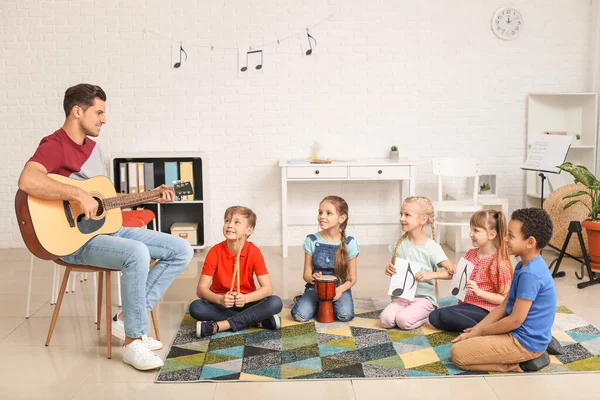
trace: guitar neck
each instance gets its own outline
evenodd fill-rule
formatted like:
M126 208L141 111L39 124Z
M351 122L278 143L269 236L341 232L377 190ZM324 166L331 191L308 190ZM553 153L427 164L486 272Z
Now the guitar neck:
M103 200L104 209L108 210L116 208L120 208L129 207L155 200L161 197L162 190L156 189L151 190L140 193L132 194L124 194L116 197L108 198Z

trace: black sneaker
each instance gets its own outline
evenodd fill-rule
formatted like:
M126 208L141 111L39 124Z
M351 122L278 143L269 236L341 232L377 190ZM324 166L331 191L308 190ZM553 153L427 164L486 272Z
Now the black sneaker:
M562 355L564 351L559 341L553 337L547 348L547 352L551 355Z
M281 328L281 319L279 315L273 315L265 320L260 322L257 324L258 328L270 329L271 330L276 330Z
M203 337L209 337L219 332L219 328L217 323L213 321L198 321L196 325L196 337L200 338Z
M544 352L543 354L536 358L519 364L522 370L526 372L534 372L539 370L545 367L550 364L550 359L548 353Z

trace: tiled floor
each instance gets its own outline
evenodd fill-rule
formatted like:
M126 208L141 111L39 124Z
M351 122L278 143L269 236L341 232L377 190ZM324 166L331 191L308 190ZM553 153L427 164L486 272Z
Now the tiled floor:
M26 321L24 317L30 255L25 249L0 250L0 259L4 260L3 278L0 282L0 399L161 399L170 398L223 399L242 398L246 400L273 398L285 396L286 400L303 399L309 396L314 400L359 399L401 397L405 399L439 398L445 400L471 398L482 399L599 399L596 380L600 374L585 373L564 375L527 375L445 378L306 382L153 384L157 372L139 372L121 362L120 341L113 339L113 360L106 359L104 325L99 333L93 323L93 303L92 280L81 283L77 280L75 293L66 294L50 347L44 345L53 307L49 303L51 289L52 263L35 260L32 305L33 316ZM165 348L158 354L165 358L168 346L177 329L188 301L193 298L205 252L197 252L192 264L175 281L158 306L161 333ZM573 272L578 268L574 260L566 260L561 268L568 276L556 280L559 301L596 326L600 326L600 285L579 290ZM290 248L290 258L282 259L280 247L262 248L277 294L288 299L302 290L303 251L300 247ZM384 296L389 282L382 268L389 260L385 246L362 246L358 264L359 281L353 290L355 296ZM440 284L440 294L445 295L449 288L448 282ZM552 251L544 251L547 260L556 257ZM448 250L447 255L455 261L458 256Z

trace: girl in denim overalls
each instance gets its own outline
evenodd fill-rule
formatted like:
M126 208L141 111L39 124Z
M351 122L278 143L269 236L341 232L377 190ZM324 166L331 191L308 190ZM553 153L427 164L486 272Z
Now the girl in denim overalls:
M335 318L340 321L351 321L354 317L354 312L351 287L355 285L357 280L356 270L359 248L354 238L350 236L346 237L346 228L348 220L348 206L344 199L337 196L328 196L322 200L319 206L318 221L321 231L315 234L308 235L304 242L305 256L303 279L307 282L303 296L298 296L291 313L296 321L304 322L312 318L318 310L319 299L314 286L315 279L323 275L335 275L338 279L333 304Z

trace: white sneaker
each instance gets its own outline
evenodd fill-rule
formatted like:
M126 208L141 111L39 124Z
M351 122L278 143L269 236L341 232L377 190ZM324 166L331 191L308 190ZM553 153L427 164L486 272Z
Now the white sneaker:
M112 326L112 335L124 341L126 336L124 328L124 324L122 320L118 319L118 314L113 317ZM151 337L144 335L142 338L142 342L147 345L150 350L154 351L163 348L163 344L159 341Z
M163 348L163 343L153 338L143 334L142 338L142 342L147 345L147 346L151 351L155 351Z
M112 335L122 340L125 340L126 335L125 334L124 324L122 320L118 319L118 314L116 314L113 318L111 332L112 330Z
M164 364L161 358L151 352L147 345L137 338L136 340L123 347L123 361L128 364L139 370L148 370L160 368Z

